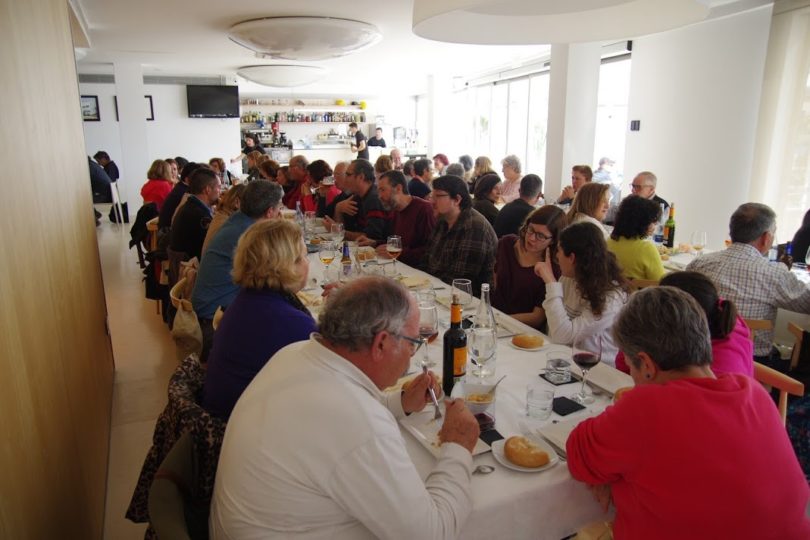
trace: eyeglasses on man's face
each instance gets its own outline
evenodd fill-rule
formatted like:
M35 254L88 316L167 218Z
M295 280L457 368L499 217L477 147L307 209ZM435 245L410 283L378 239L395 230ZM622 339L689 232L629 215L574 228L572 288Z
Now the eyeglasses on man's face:
M639 191L645 188L647 188L652 187L652 186L637 184L633 183L632 185L631 183L631 190L634 191Z
M414 356L421 347L426 341L422 339L414 338L397 333L391 334L400 339L407 341L411 347L411 351L410 356Z

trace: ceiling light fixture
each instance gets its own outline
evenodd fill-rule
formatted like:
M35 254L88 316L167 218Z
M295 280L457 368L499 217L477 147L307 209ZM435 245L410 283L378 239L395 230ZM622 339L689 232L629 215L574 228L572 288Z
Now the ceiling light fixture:
M318 61L348 55L372 46L380 41L382 37L378 29L373 25L358 21L340 18L296 16L292 17L272 17L249 20L238 23L230 28L227 36L234 42L258 53L264 54L271 58L304 61Z
M469 44L514 45L586 42L630 38L668 30L703 20L708 14L707 0L552 0L538 1L516 0L414 0L413 32L422 37L438 41Z
M317 66L289 64L286 65L276 64L270 65L257 65L240 67L237 72L238 75L248 80L261 85L272 87L281 87L285 88L301 86L315 82L321 79L328 73L327 69Z

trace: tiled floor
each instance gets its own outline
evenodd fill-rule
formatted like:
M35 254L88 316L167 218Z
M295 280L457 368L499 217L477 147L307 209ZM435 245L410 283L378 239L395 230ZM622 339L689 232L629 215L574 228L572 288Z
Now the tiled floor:
M97 230L99 246L116 370L114 382L104 538L111 540L142 539L146 525L129 522L124 516L144 458L151 442L155 420L166 404L168 380L176 365L175 349L167 328L156 311L155 302L144 299L143 273L137 263L137 252L128 248L129 224L123 229L107 220L106 214Z

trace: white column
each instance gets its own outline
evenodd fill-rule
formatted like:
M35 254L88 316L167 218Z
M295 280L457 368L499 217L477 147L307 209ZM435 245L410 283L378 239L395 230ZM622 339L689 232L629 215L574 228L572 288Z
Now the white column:
M453 123L451 106L452 92L451 77L433 74L428 76L428 103L427 108L428 124L428 132L426 136L427 152L429 158L438 153L445 153L453 161L454 148L453 143L454 137L453 130L458 128Z
M544 190L547 200L554 201L564 185L570 185L570 170L573 165L590 163L593 157L601 49L600 43L593 43L552 45L551 52L546 167L544 181Z
M147 111L143 81L142 67L139 63L129 62L114 63L114 72L122 156L117 163L120 171L119 190L122 200L129 202L130 220L134 219L134 214L143 202L139 191L146 178L146 173L151 163L148 148L146 118Z

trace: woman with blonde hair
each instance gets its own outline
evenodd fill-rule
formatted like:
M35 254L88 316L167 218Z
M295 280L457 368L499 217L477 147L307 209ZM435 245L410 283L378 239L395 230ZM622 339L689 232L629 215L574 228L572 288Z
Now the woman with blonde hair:
M140 193L145 203L155 203L159 212L166 198L173 188L171 180L172 176L172 170L170 164L161 159L154 160L147 173L147 181L143 186Z
M495 174L495 170L493 169L491 160L486 156L478 156L475 160L471 176L471 180L469 184L471 194L472 193L479 178L480 178L487 174Z
M573 224L583 222L589 222L599 227L606 239L610 236L602 223L609 209L610 185L597 183L587 183L579 189L567 214L568 224Z
M309 266L306 247L300 227L288 219L259 220L244 233L237 244L232 275L235 283L242 288L228 307L214 335L203 392L202 405L210 413L221 418L228 418L238 398L254 377L277 351L292 343L309 339L310 334L316 330L315 320L296 295L307 283Z
M245 184L239 184L232 187L226 192L221 195L211 222L208 228L201 253L204 254L210 241L214 237L221 227L228 219L231 215L240 209L241 198L246 186Z
M246 157L247 161L248 175L247 181L249 182L261 178L261 175L259 169L259 159L263 154L257 151L252 151Z

